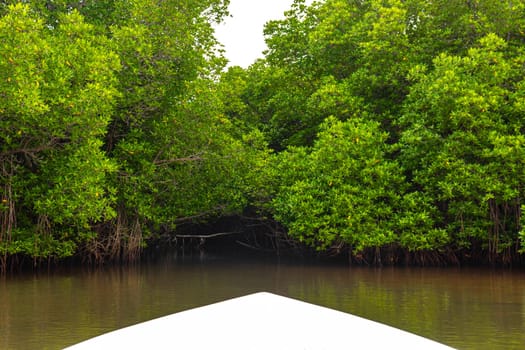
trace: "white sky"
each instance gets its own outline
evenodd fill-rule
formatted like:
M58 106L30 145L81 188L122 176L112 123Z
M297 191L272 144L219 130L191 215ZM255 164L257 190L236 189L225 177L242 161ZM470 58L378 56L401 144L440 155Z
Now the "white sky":
M223 45L226 52L226 57L230 61L229 66L237 65L243 67L247 67L257 59L262 57L262 51L266 49L266 45L264 41L263 30L264 25L268 20L284 18L284 12L291 8L293 0L231 0L229 10L232 17L226 18L224 22L216 27L216 36ZM309 4L314 0L307 0L306 3Z

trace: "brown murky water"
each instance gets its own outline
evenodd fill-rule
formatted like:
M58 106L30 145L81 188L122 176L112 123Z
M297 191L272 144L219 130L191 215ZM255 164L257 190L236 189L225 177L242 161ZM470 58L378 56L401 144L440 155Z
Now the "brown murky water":
M169 259L134 267L101 269L94 271L80 270L48 274L0 278L0 349L59 349L102 333L171 313L258 291L268 291L344 311L397 327L441 342L459 349L525 349L525 271L493 270L488 269L386 268L380 269L265 261L250 259L215 259L191 260ZM350 332L340 337L349 337Z

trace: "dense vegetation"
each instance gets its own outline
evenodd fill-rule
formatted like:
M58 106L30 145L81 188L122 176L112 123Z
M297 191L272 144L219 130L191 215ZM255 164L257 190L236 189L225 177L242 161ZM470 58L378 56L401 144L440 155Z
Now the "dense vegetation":
M469 259L505 264L522 261L525 239L521 216L525 191L525 1L328 0L308 6L297 0L283 20L269 22L264 30L269 48L265 57L248 68L226 67L211 25L227 15L228 0L185 1L117 0L94 1L37 0L29 2L9 1L0 2L0 269L29 256L35 261L76 255L87 260L134 259L151 238L171 233L181 221L203 221L244 212L281 224L290 238L321 251L345 252L358 261L436 263Z

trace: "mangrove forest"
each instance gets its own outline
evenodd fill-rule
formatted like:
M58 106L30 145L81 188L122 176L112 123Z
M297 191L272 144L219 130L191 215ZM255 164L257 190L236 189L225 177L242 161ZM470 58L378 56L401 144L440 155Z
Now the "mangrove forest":
M303 0L296 0L283 19L268 22L263 30L268 48L263 57L246 68L229 66L213 28L228 15L228 0L9 0L0 2L0 270L5 271L24 264L75 259L87 263L137 260L148 245L178 244L195 233L187 227L213 227L220 224L239 235L261 235L258 248L278 250L283 245L365 264L473 264L524 265L525 233L522 220L525 203L525 0L323 0L307 6ZM196 233L200 245L207 237ZM214 239L228 236L217 231Z

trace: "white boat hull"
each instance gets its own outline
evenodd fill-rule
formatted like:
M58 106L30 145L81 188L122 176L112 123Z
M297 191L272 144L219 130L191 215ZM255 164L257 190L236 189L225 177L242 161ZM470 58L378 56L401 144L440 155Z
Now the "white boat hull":
M260 350L357 349L452 349L446 346L425 338L398 329L342 312L269 293L256 293L163 317L114 331L67 348L71 350L92 349L195 349Z

